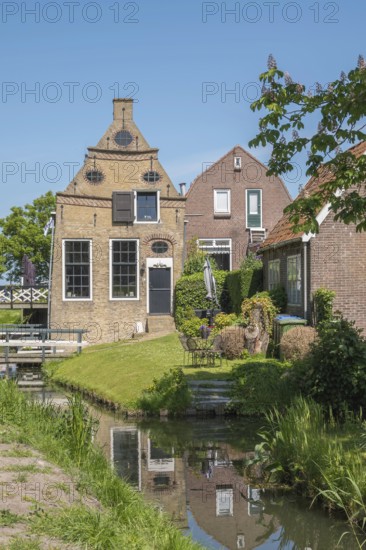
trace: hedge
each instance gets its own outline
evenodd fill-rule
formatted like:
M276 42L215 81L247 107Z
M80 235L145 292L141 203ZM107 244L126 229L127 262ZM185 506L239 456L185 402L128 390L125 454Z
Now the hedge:
M217 290L217 296L221 309L225 312L234 312L237 314L241 314L241 305L244 299L251 297L258 292L262 291L263 283L263 276L262 261L257 259L253 254L245 258L241 266L240 270L230 272L217 270L213 271L216 282ZM183 275L176 285L175 290L175 320L177 328L179 329L182 321L186 316L186 311L190 309L210 309L212 305L211 301L205 299L207 293L204 282L203 275L203 271L189 275Z
M240 268L241 274L241 292L242 300L252 297L255 293L263 291L263 265L261 260L257 258L252 254L243 260Z
M237 314L241 314L241 305L243 300L241 292L241 273L240 269L235 271L229 272L228 271L226 279L226 285L227 289L230 299L231 310Z
M177 283L175 289L175 318L176 326L179 328L185 316L185 311L191 308L196 309L208 309L212 308L212 302L206 299L207 291L204 282L203 273L197 273L190 275L182 276ZM228 273L227 271L214 271L213 273L215 278L218 302L223 311L229 311L230 307L230 301L227 289L225 284Z

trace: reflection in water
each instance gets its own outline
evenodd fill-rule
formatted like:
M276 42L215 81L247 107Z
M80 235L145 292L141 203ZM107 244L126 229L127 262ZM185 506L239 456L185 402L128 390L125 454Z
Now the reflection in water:
M309 501L291 495L261 490L251 485L243 476L244 460L250 456L257 441L258 424L248 421L233 419L227 421L214 419L182 421L141 421L132 423L104 412L100 415L100 426L97 439L111 455L111 459L120 475L142 490L147 499L166 511L178 526L207 548L235 550L239 549L284 550L332 550L336 548L351 550L358 548L348 534L337 547L338 541L347 527L343 521L332 518L317 507L309 510Z
M141 421L130 422L103 410L92 409L99 420L100 425L96 439L110 458L118 474L143 493L148 500L167 512L178 527L209 549L282 550L356 550L357 546L349 534L336 546L343 532L349 530L343 521L330 516L317 507L309 509L309 501L290 494L260 490L252 485L243 476L244 460L250 456L258 440L256 434L260 425L241 419L214 419L175 421Z

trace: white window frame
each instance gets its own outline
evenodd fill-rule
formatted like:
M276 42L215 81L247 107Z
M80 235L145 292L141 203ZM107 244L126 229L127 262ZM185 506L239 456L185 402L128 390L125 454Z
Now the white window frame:
M230 215L231 213L231 190L229 189L214 189L214 213L217 214L223 214ZM228 209L226 210L221 210L218 208L217 199L218 193L224 193L224 191L227 195L228 203Z
M93 301L93 243L92 239L70 238L66 238L62 240L62 297L63 301L72 302L89 302ZM71 298L66 296L66 279L65 281L66 273L65 266L66 262L65 245L66 242L89 242L89 251L90 275L89 279L90 289L90 297L86 298Z
M148 468L147 466L148 471L163 472L174 472L175 468L175 459L173 458L174 452L174 448L171 449L172 457L168 458L158 459L151 459L151 448L152 446L150 437L148 439Z
M286 289L288 300L288 305L293 306L301 306L301 302L302 278L301 254L294 254L296 255L287 256L286 277ZM296 288L296 295L298 298L298 302L295 302L292 300L293 296L290 296L289 287L289 261L294 259L296 260L296 266L298 273L298 277L295 282L298 288Z
M146 189L136 189L138 190L134 190L134 224L156 224L160 223L160 190L156 190L150 191ZM143 221L137 220L137 194L140 193L145 193L156 194L157 208L157 219L153 221L147 220L149 221Z
M245 209L246 229L250 229L253 231L263 231L265 230L263 226L263 204L262 196L263 198L262 189L256 188L252 188L250 189L246 189L246 196ZM261 218L260 222L260 227L252 227L248 226L248 211L249 201L248 196L251 191L259 191L260 195L260 214Z
M133 432L137 433L138 441L138 491L142 491L142 474L141 476L142 468L141 445L141 432L135 428L112 427L110 430L110 463L113 470L115 468L114 455L114 438L113 436L115 432Z
M140 253L139 239L131 238L113 238L109 240L109 297L110 301L138 301L140 298L139 293L140 295L140 265L139 261ZM137 284L137 293L135 297L113 297L113 272L112 268L113 262L113 248L112 243L115 241L135 241L137 244L137 260L136 264L137 268L136 272Z
M280 285L281 276L280 275L280 259L276 259L272 260L269 260L268 265L268 290L272 290L276 288ZM276 281L277 277L273 277L273 275L277 275L278 273L278 281L277 279ZM274 267L275 265L275 269L271 269L272 265Z
M226 517L233 516L233 506L234 494L232 486L231 488L216 488L216 517ZM228 501L228 506L225 507L225 513L221 506L224 501ZM228 511L226 514L226 509Z
M197 240L197 245L199 249L210 254L210 250L214 254L229 254L229 258L230 272L232 269L232 238L203 238ZM221 245L217 245L215 241L228 241L228 246L227 251L221 251L216 251L221 248L224 250L226 249ZM203 245L202 242L206 242L210 240L212 244L208 245Z
M242 160L241 156L235 156L234 159L234 170L241 170L242 166Z

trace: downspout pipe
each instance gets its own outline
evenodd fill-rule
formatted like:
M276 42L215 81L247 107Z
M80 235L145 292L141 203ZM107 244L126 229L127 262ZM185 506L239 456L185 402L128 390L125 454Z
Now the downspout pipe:
M307 243L305 242L304 241L303 256L304 259L303 262L304 281L303 288L304 312L304 317L307 321L308 319L308 298L307 300L308 286L307 273L308 271L307 266L308 262L308 258L307 254L308 250Z

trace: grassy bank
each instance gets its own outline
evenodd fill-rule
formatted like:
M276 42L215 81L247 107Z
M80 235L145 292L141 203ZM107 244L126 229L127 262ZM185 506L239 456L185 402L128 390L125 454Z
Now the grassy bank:
M141 496L114 474L101 450L94 447L92 443L92 436L94 425L80 399L75 396L70 402L70 407L65 411L50 405L29 402L25 397L13 384L2 381L0 385L0 402L2 414L0 418L0 443L15 441L39 450L51 462L58 465L74 479L76 491L81 494L95 497L93 507L82 502L47 511L38 506L36 512L20 519L27 522L32 533L42 536L53 537L82 548L104 550L125 548L131 550L155 549L172 550L198 550L199 546L186 538L170 524L167 518L142 500ZM40 547L35 544L23 547L35 550ZM18 549L24 546L13 546Z
M183 350L176 333L153 340L121 342L117 343L95 346L85 349L81 355L68 359L61 363L46 366L46 370L54 381L63 384L67 384L79 389L86 390L95 396L129 409L134 409L143 389L151 386L154 378L159 378L172 367L182 367L186 377L197 379L208 378L227 378L235 361L223 361L222 367L204 368L199 369L183 365Z

